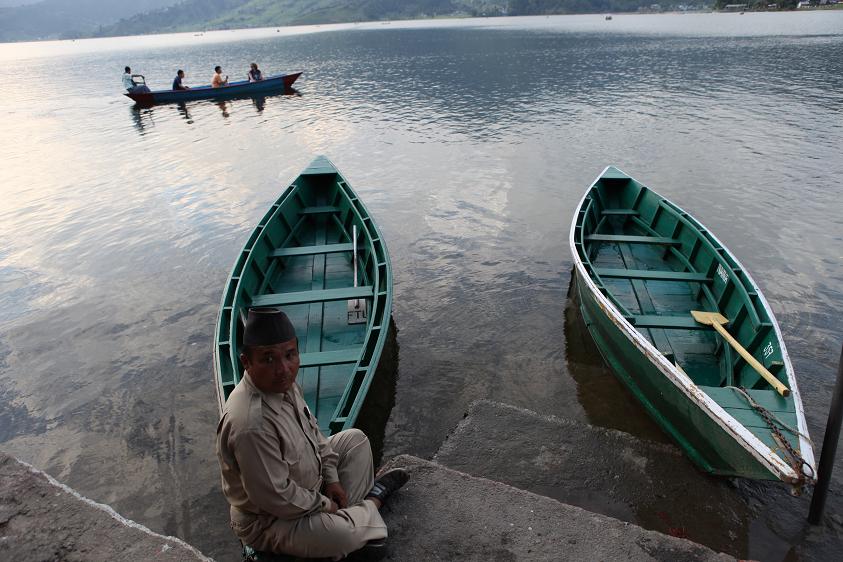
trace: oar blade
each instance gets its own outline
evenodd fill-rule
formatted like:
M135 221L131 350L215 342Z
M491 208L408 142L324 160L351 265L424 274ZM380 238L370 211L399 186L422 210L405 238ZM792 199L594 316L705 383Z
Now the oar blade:
M729 322L727 318L717 312L695 311L690 311L696 321L704 325L713 326L718 333L739 353L742 358L780 394L785 397L790 394L789 389L771 373L753 356L730 334L724 326Z
M718 312L696 311L691 310L691 314L698 323L705 325L711 325L718 324L723 325L728 324L729 320L724 316Z

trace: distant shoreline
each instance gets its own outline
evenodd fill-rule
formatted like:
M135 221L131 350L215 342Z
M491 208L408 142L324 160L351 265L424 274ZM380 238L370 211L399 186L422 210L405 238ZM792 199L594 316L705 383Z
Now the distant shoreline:
M384 19L349 21L332 21L308 23L273 24L263 24L241 27L205 27L201 28L185 27L140 34L133 34L128 36L140 36L170 33L203 33L209 31L234 31L242 29L280 28L306 26L384 23L389 23L406 21L480 19L494 19L520 17L537 17L584 16L631 15L708 14L712 13L725 14L740 13L734 10L717 10L713 9L691 10L675 10L653 11L639 9L635 11L606 11L582 13L534 14L505 15L501 14L477 16L466 14L456 14L433 16L423 16L398 19ZM761 9L747 9L742 12L763 13L796 13L810 11L843 9L843 0L839 4L832 5L809 7L797 9L777 9L773 10ZM114 34L90 34L72 38L73 39L125 36L121 33Z
M86 40L91 39L103 39L123 37L147 37L159 35L190 33L198 34L210 32L268 29L282 29L300 27L314 27L335 25L386 24L406 22L481 19L494 20L504 18L576 17L591 16L603 17L608 16L640 16L712 14L774 13L797 13L827 10L828 11L843 10L843 0L837 4L831 5L807 7L798 9L770 10L718 10L710 9L706 10L622 11L612 11L585 13L537 14L516 16L508 15L475 16L462 14L396 19L369 20L311 23L267 24L239 27L230 27L226 26L180 27L144 33L129 33L125 32L76 34L69 36L52 36L36 38L26 38L0 42L0 45L10 44Z

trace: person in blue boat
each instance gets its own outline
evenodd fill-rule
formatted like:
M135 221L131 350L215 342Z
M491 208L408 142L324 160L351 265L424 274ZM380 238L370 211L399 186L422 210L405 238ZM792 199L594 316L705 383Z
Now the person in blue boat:
M131 70L129 66L125 66L124 73L122 76L123 87L130 92L137 86L132 77Z
M172 85L172 90L187 90L191 88L183 84L183 80L185 76L184 70L179 69L175 78Z
M228 85L228 75L223 78L222 74L222 70L220 66L216 66L214 69L215 72L212 78L211 82L211 86L215 88L226 86Z
M135 81L129 66L126 65L122 78L123 87L130 93L142 93L151 91L145 84L139 84Z
M230 506L231 527L244 546L258 551L312 558L329 558L336 560L364 547L369 551L382 552L388 531L379 511L388 497L407 482L409 475L403 468L388 470L374 481L372 453L368 438L358 429L346 430L326 438L319 430L318 421L308 408L296 379L300 364L296 333L287 315L277 308L249 309L244 330L240 358L245 370L244 376L227 400L217 429L216 448L221 471L223 492Z
M248 82L255 82L263 80L262 74L258 67L257 63L251 63L249 72L248 73Z

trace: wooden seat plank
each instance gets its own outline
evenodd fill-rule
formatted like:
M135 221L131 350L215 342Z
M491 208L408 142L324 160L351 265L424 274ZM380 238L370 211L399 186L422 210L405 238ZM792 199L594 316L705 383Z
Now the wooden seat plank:
M600 213L604 216L639 216L640 214L638 210L632 209L605 209Z
M336 244L304 246L282 248L274 251L269 255L272 257L287 257L326 254L346 252L353 252L353 244L349 243L340 243Z
M285 293L276 293L259 295L253 298L251 304L252 307L281 306L290 305L357 299L360 298L371 298L373 295L373 287L370 285L357 287L350 287L334 289L304 291Z
M355 363L359 360L361 353L360 348L354 349L304 353L299 355L301 368L316 367L348 363Z
M585 236L586 242L613 242L631 244L646 244L669 245L681 245L680 240L674 238L650 236L620 235L595 234Z
M342 208L335 206L314 206L312 207L306 207L299 211L299 214L304 215L320 214L340 212Z
M703 273L683 272L656 270L624 269L620 268L595 268L594 270L597 275L601 277L614 278L653 280L678 281L701 282L711 282L712 278Z
M644 315L633 315L627 319L637 328L685 329L698 330L711 330L711 326L706 326L695 321L689 313L688 316Z
M748 389L747 392L759 405L773 412L791 412L795 411L794 403L792 394L787 397L782 397L771 388L770 390L760 390ZM703 386L701 384L700 388L725 409L753 409L746 399L736 391L730 388Z
M757 428L765 430L769 434L769 425L763 417L756 411L751 409L733 408L725 408L726 412L747 428ZM793 412L775 412L774 414L782 423L795 428L797 424L796 414ZM783 434L792 436L789 431L782 430Z

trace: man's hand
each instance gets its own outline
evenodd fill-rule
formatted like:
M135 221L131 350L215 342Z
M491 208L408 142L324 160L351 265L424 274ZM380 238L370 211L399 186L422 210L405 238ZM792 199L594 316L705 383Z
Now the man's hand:
M342 509L348 507L348 500L346 492L339 481L334 483L326 484L324 490L324 495L334 502Z

